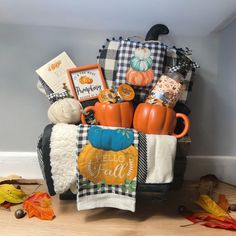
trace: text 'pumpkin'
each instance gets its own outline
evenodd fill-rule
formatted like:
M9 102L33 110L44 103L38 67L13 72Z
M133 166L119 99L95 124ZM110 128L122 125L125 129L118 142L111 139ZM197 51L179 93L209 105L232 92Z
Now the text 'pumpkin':
M126 179L132 180L137 176L138 154L137 150L134 146L130 146L130 147L121 151L116 152L112 151L106 151L99 149L94 148L91 144L87 144L82 150L78 158L78 167L80 174L86 178L94 183L100 183L103 181L107 184L111 185L124 184Z

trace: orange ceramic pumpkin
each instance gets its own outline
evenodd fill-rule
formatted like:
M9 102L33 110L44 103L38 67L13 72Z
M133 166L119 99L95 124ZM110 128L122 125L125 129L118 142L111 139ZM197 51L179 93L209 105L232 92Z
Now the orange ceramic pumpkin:
M111 104L101 103L97 102L94 106L89 106L85 108L85 112L92 110L94 111L96 121L101 125L106 126L121 127L130 128L132 125L134 109L132 103L130 102L126 102ZM82 124L86 124L85 116L82 113L81 118Z
M133 123L134 128L138 131L142 132L146 134L154 134L173 135L177 137L175 138L181 138L187 134L189 130L190 126L190 123L188 117L184 114L180 113L176 113L173 109L159 105L155 104L141 103L141 105L140 103L135 111ZM180 118L184 119L185 127L181 134L174 134L174 130L176 125L176 118Z
M135 70L131 68L127 71L126 78L127 82L132 85L139 86L146 86L152 82L154 78L154 73L152 69L148 69L147 71L135 71Z
M106 184L124 184L126 179L133 180L137 176L138 156L138 152L136 148L132 145L129 147L120 151L107 151L100 149L94 148L91 144L87 144L82 150L78 158L78 167L80 174L86 178L94 183L100 183L104 180Z

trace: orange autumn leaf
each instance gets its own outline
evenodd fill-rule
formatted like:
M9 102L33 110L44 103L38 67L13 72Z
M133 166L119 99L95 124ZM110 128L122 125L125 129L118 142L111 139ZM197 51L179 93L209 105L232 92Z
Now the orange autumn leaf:
M215 216L215 215L204 212L196 212L190 214L184 215L185 218L193 222L194 223L202 223L201 225L212 228L219 228L223 229L236 230L236 221L232 218L228 216L227 217L221 216Z
M49 193L40 192L36 192L25 200L23 204L23 208L27 211L29 218L35 216L40 219L45 220L52 220L55 216L55 215L51 206L52 205L51 201L51 197L47 194Z
M223 216L227 217L228 215L226 211L221 208L221 207L217 205L215 201L214 201L207 195L200 195L198 200L195 203L201 207L206 211L211 214L215 215L216 216Z
M228 229L229 230L236 230L236 224L228 223L220 222L214 221L216 222L207 222L202 225L212 228Z
M220 194L218 200L217 205L221 207L221 208L227 212L229 209L229 205L228 201L225 196L224 194Z

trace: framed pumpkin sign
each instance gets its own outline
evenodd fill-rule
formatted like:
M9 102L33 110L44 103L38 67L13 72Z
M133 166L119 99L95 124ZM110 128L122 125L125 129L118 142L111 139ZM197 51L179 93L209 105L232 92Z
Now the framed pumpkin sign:
M68 69L67 72L71 87L74 97L80 101L81 102L94 99L98 97L99 92L107 88L107 86L102 73L101 68L99 64L94 64L90 65L84 66Z

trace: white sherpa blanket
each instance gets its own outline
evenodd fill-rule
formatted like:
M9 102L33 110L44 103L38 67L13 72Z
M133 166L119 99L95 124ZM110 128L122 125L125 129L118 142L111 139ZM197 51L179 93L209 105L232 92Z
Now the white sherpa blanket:
M60 194L66 191L72 187L73 192L73 186L76 182L76 169L77 147L77 126L74 125L64 124L61 123L54 126L52 131L51 138L51 144L50 142L51 147L50 158L52 178L53 179L54 187L55 192Z

